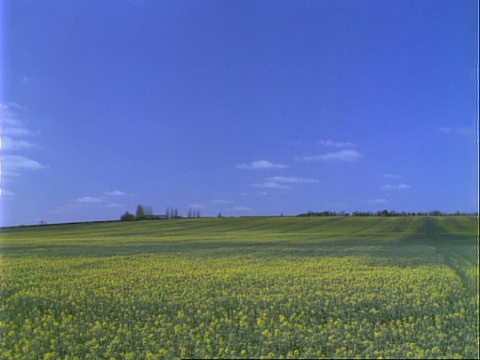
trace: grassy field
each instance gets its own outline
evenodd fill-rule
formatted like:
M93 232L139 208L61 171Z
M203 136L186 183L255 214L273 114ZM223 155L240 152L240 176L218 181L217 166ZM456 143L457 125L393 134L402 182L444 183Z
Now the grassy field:
M5 229L0 232L1 262L0 359L64 359L251 358L478 358L478 218L451 217L342 218L239 218L191 219L59 225Z

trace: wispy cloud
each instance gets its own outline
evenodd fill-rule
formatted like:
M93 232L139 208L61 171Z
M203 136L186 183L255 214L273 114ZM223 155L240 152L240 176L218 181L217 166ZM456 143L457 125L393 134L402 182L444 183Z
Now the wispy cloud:
M36 146L31 141L24 139L34 135L26 126L23 121L19 118L22 112L25 108L15 103L11 102L6 104L0 104L0 108L2 116L2 123L0 147L3 153L2 158L2 174L7 181L16 178L20 177L22 172L26 171L46 169L46 167L38 161L33 159L28 156L19 154Z
M111 191L107 191L105 194L105 195L110 196L122 196L126 195L126 193L122 191L118 190L115 190Z
M273 181L266 181L262 183L260 183L252 184L253 187L268 189L289 189L292 187L284 185L283 185Z
M21 155L2 155L2 174L8 178L16 178L20 176L22 171L29 170L39 170L47 168L37 161Z
M411 188L409 185L401 183L402 184L390 185L391 184L384 185L380 188L385 191L396 190L406 190Z
M208 207L200 203L192 203L194 204L190 204L189 203L188 208L197 209L205 209Z
M391 179L396 179L401 177L400 175L394 174L386 174L382 175L382 178Z
M7 122L4 123L3 133L5 136L18 137L26 137L32 135L31 131L22 126L8 126Z
M291 184L308 183L318 183L318 180L310 178L304 178L289 176L276 176L268 178L263 182L261 183L256 183L252 184L253 187L265 189L291 189Z
M2 108L9 109L17 109L22 110L26 108L15 102L9 102L6 104L2 104Z
M77 198L75 201L75 202L85 204L96 204L101 203L104 201L100 198L98 197L84 196L86 197Z
M87 200L88 196L86 197L77 199L47 211L48 214L67 216L69 221L84 221L89 216L94 215L101 215L101 218L107 214L105 218L109 218L113 214L120 215L121 212L127 210L125 205L112 202L108 202L91 200Z
M460 136L470 136L475 135L475 129L472 127L467 127L463 126L465 127L442 127L438 129L439 132L443 134L457 135Z
M288 168L288 166L283 164L273 163L269 161L263 160L258 160L260 161L255 161L249 164L243 164L237 165L237 168L244 169L254 169L252 170L259 169L283 169Z
M15 150L29 149L35 146L32 143L22 139L16 140L8 136L3 136L1 140L0 141L0 148L4 150L4 151Z
M319 140L319 144L324 146L331 147L341 148L344 147L354 147L355 145L354 143L350 142L335 142L331 140Z
M19 105L15 103L8 103L6 104L2 104L0 105L2 116L2 122L3 124L2 129L2 133L4 136L21 137L28 136L34 134L29 130L28 130L24 122L19 119L19 114L25 109Z
M0 188L0 197L2 198L11 197L9 198L14 197L17 195L13 192L5 189Z
M19 80L21 84L26 85L30 83L36 82L39 79L30 76L26 76L26 75L22 77Z
M448 127L442 127L438 129L439 132L447 134L452 133L452 128Z
M267 181L271 182L282 183L318 183L318 180L310 178L289 177L279 176L275 176L267 179Z
M243 206L235 206L226 210L233 212L252 212L255 210L249 207Z
M100 196L84 196L72 200L52 210L48 211L48 213L53 214L71 214L77 212L82 212L86 210L90 211L94 209L97 211L112 211L112 209L125 209L125 205L111 201L108 197Z
M352 162L357 160L363 156L362 154L355 150L339 150L341 151L327 153L318 155L300 157L299 160L308 162L311 161L343 161Z

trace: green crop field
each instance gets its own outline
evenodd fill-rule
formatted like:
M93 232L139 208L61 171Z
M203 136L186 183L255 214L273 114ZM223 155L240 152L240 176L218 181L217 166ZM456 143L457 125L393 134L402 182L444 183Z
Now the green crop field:
M1 270L0 359L114 359L235 358L478 358L478 299L478 217L450 217L306 217L185 219L58 225L4 229L0 231Z

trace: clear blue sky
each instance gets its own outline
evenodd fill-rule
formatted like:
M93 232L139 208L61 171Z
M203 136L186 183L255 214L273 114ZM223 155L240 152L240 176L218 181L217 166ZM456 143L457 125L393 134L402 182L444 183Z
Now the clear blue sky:
M357 210L435 211L477 211L478 13L477 1L358 0L288 1L174 1L139 0L65 1L7 0L2 2L1 94L2 112L2 196L1 209L2 225L35 224L42 220L52 222L117 219L126 211L134 212L138 202L152 207L155 213L163 214L168 206L177 208L185 216L190 208L198 208L203 216L275 215L327 210L351 212Z

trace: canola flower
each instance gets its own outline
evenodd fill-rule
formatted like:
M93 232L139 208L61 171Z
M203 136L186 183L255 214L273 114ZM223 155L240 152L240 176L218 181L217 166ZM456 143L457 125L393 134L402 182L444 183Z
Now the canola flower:
M190 358L478 358L478 261L475 254L478 250L472 231L474 218L323 219L280 219L202 219L126 224L102 224L9 230L1 233L1 272L0 359L157 359Z

